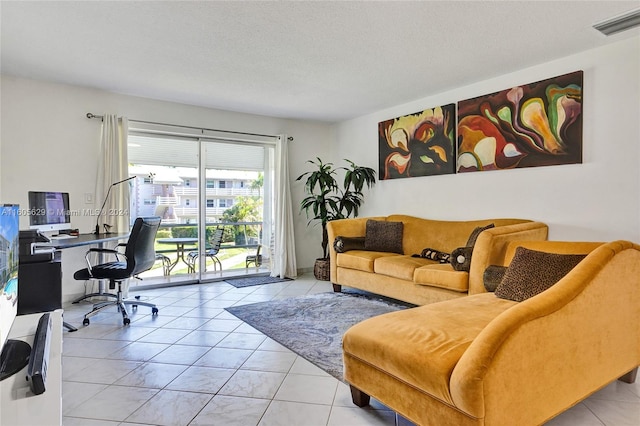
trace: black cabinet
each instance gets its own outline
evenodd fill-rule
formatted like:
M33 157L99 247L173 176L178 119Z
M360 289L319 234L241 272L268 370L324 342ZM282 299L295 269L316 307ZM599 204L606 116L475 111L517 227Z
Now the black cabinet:
M31 261L25 256L21 256L18 275L18 315L22 315L52 311L62 307L62 273L59 252L58 255L43 261Z

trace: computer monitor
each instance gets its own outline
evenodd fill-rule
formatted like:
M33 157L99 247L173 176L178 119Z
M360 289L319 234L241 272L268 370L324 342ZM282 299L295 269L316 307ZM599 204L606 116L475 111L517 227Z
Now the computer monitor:
M47 192L29 191L28 195L29 201L29 213L30 229L36 229L42 232L71 229L70 215L69 194L65 192Z

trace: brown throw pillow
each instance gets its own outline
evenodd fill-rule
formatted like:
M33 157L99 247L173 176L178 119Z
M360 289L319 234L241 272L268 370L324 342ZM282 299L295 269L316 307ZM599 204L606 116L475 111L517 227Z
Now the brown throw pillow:
M365 250L365 237L348 237L338 236L335 240L333 246L336 252L341 253L351 250Z
M475 244L477 239L481 232L482 232L488 229L494 228L496 226L492 223L482 227L476 227L471 233L467 242L466 247L473 247Z
M549 253L532 250L521 247L517 247L513 258L501 282L495 290L495 295L500 298L521 302L542 292L553 286L578 264L587 255L579 254L565 254Z
M496 226L492 223L482 227L476 227L471 233L465 247L458 248L453 251L452 250L450 262L456 271L465 271L469 273L472 254L477 239L481 232Z
M469 272L470 268L471 259L473 250L473 247L460 247L462 248L457 248L452 251L450 259L450 262L454 270L459 271L464 271Z
M402 240L403 234L403 222L395 222L368 220L366 224L365 241L365 250L396 253L403 254Z
M507 267L498 265L489 265L485 270L483 277L483 281L485 289L489 292L494 292L499 284L500 284L505 274Z
M450 254L434 249L430 248L424 248L420 254L413 254L412 257L429 259L432 260L437 261L440 263L449 263L450 258Z

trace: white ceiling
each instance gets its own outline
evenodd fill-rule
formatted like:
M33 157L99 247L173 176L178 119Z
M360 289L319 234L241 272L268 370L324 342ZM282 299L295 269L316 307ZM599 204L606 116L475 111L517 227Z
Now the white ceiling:
M592 28L593 24L640 6L640 1L513 1L325 2L182 1L0 2L1 73L11 75L98 88L114 92L207 107L279 117L334 121L351 118L500 75L640 34L638 28L607 38Z

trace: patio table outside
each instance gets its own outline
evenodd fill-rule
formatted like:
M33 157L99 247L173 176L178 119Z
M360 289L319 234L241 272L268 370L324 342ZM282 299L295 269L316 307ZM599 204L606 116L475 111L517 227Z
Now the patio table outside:
M198 240L197 238L189 237L183 237L181 238L162 238L155 240L160 244L176 245L176 252L177 256L174 262L168 266L168 271L171 272L175 267L181 260L187 267L191 267L184 256L185 252L185 245L193 245L197 244Z

